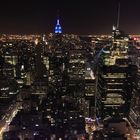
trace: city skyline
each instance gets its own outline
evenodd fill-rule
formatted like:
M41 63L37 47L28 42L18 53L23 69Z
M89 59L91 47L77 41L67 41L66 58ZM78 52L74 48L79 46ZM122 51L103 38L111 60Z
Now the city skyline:
M63 34L63 26L61 29L61 23L58 15L53 34L36 34L24 35L2 34L0 37L0 140L83 140L111 140L115 139L122 140L138 140L140 137L140 74L140 35L129 36L120 30L119 26L112 28L112 35L85 35Z
M114 0L100 1L95 0L94 2L90 1L82 2L84 1L63 1L65 0L59 1L54 1L56 0L51 1L47 0L47 1L42 0L40 1L32 1L34 0L26 1L19 1L15 0L11 1L8 0L1 3L0 14L1 21L0 24L0 30L1 34L5 33L12 34L19 34L42 33L47 33L54 32L54 28L55 26L58 13L57 11L59 10L60 22L63 29L64 33L85 34L111 34L113 24L116 24L117 12L117 8L118 0ZM139 27L140 23L139 16L140 11L139 6L140 2L135 0L134 1L120 0L121 5L120 24L120 29L127 31L128 34L140 34L140 30Z

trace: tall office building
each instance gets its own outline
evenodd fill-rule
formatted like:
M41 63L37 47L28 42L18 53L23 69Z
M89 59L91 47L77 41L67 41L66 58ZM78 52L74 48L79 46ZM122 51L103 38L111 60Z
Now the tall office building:
M95 88L96 82L93 71L91 69L89 64L86 64L86 68L85 81L85 98L86 102L84 103L88 103L86 105L85 115L86 117L90 117L93 118L95 114Z
M111 42L107 45L101 50L101 54L99 60L97 74L97 91L96 96L97 110L96 114L103 119L107 117L117 116L120 117L124 117L128 115L129 111L130 104L132 91L131 74L131 63L130 59L128 55L128 42L129 38L122 32L117 29L113 28L112 42Z
M55 28L55 33L58 34L62 33L62 28L61 27L59 18L57 18L57 22Z
M1 45L2 45L2 49L3 51L1 53L2 58L4 59L3 72L4 75L14 78L12 77L16 77L16 71L15 67L18 61L18 58L17 53L15 49L15 45L14 42L10 41L12 42L6 42L8 43L3 42Z
M46 94L48 82L47 69L44 63L43 62L43 46L41 42L35 44L35 48L34 63L34 72L32 69L32 73L35 75L31 76L33 75L30 75L33 80L32 79L32 84L35 94L44 95Z
M68 64L67 53L66 46L64 46L64 42L63 41L64 37L63 36L59 36L55 35L57 36L54 35L53 37L53 41L49 44L51 44L51 53L49 55L49 73L48 77L49 75L48 81L49 79L49 89L54 91L56 93L60 93L56 95L62 94L61 95L61 97L64 93L65 95L66 90L66 86L68 81L66 77L67 77L67 62Z
M85 55L86 51L83 49L78 49L74 48L76 49L70 49L69 52L69 63L68 70L69 82L69 86L72 96L77 97L79 97L84 96L85 80L85 65L86 59Z

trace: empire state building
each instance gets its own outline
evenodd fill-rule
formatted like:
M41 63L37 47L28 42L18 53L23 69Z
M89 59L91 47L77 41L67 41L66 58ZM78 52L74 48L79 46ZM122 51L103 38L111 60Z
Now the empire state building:
M62 28L61 27L59 18L57 18L57 22L55 28L55 33L57 34L61 34L62 32Z

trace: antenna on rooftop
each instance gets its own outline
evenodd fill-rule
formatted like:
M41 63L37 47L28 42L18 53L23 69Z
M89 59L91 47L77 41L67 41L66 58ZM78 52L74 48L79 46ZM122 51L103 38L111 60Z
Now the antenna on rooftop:
M62 28L60 24L59 13L59 9L57 12L58 16L57 14L57 20L56 25L54 31L56 34L61 34L62 32Z
M117 15L118 13L117 18L117 30L119 28L120 20L120 2L118 2L118 11Z

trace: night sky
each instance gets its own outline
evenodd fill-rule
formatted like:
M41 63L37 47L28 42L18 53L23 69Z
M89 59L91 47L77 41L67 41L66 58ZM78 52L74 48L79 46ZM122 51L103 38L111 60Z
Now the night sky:
M54 32L54 28L56 21L58 10L59 12L61 23L64 33L85 34L111 34L112 25L116 22L117 12L117 6L118 0L1 0L0 7L0 33L23 34L28 33L26 34L35 33L45 33ZM132 34L140 34L140 0L120 0L121 2L120 28L127 33Z

